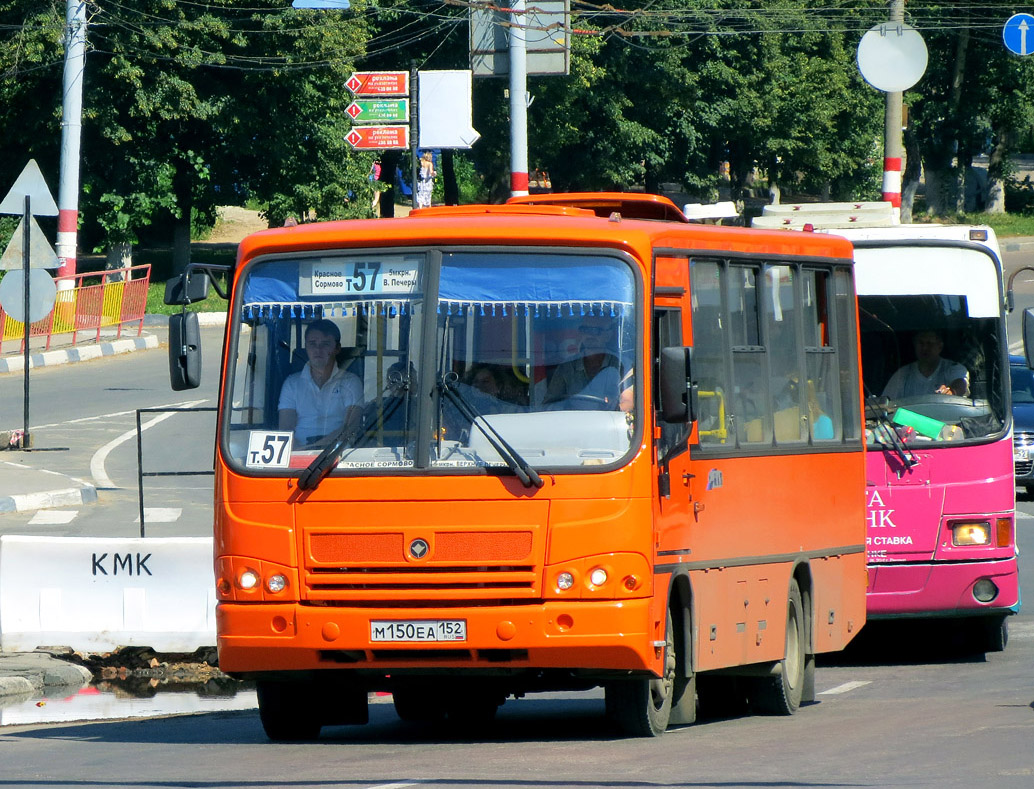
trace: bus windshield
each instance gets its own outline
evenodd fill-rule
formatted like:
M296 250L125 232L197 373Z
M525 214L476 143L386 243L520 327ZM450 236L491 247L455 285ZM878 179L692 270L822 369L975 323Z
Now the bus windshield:
M304 469L328 447L335 456L335 473L409 469L477 470L512 468L511 451L536 469L584 469L619 462L629 451L635 423L636 278L628 261L610 253L554 253L540 250L417 251L326 254L316 257L258 259L242 272L236 309L240 319L228 368L230 393L224 444L228 458L241 471L259 474ZM334 346L333 369L326 384L320 384L309 333ZM315 418L306 418L306 394L317 400ZM285 424L284 412L298 414Z
M1000 316L1001 300L996 265L991 255L973 248L935 247L856 248L862 352L867 404L867 436L870 446L900 444L897 439L917 447L941 446L956 442L981 441L1001 434L1006 424L1008 376Z

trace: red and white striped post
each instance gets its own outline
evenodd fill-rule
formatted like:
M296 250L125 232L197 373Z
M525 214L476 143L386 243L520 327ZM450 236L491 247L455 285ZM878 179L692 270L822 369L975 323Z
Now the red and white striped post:
M58 277L69 277L76 274L76 261L78 210L83 81L85 65L86 8L85 0L66 0L66 48L63 84L62 132L58 200L58 225L56 241L56 252L59 260ZM72 279L58 280L59 288L71 287Z

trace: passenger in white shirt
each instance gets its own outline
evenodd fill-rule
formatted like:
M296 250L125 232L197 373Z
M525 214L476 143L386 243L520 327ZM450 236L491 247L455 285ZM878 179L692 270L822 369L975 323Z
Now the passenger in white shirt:
M360 426L363 389L359 377L338 368L336 361L340 347L340 331L334 323L324 318L307 325L305 333L305 346L309 361L301 371L288 376L282 387L279 403L279 430L294 432L296 442L303 446L321 445L347 425L350 433L357 434Z
M943 340L939 333L933 330L924 330L916 333L913 339L916 356L916 361L900 368L893 374L883 390L883 396L891 398L907 397L935 393L962 396L967 396L969 391L969 372L964 366L955 362L942 358Z

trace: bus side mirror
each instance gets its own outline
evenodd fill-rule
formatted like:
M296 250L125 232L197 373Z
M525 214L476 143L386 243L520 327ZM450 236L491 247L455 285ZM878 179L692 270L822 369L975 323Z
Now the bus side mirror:
M1034 368L1034 308L1028 308L1024 310L1022 317L1022 333L1024 344L1024 351L1028 368Z
M175 305L184 306L195 302L202 301L208 296L210 280L208 273L204 271L194 271L178 275L166 281L164 293L164 304L169 305Z
M696 387L690 383L692 347L663 347L660 351L660 364L659 379L661 416L664 421L670 423L682 423L696 421Z
M197 388L201 381L201 342L198 316L196 312L185 312L171 315L169 321L169 355L171 388L175 391Z

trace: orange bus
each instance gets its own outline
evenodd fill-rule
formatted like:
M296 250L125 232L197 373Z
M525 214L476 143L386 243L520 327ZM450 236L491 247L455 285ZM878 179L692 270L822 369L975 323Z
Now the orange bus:
M430 207L403 218L319 223L261 232L244 239L230 281L217 436L214 539L219 662L223 672L257 682L260 718L271 740L314 739L324 726L367 722L369 692L390 692L399 717L470 725L491 719L505 699L539 691L604 689L606 712L628 736L654 736L697 715L738 709L788 715L814 697L814 655L843 648L865 623L865 487L856 306L850 243L834 236L694 225L663 197L615 195L593 207L591 195L563 203ZM186 311L169 324L173 387L195 386L200 372L196 319ZM193 268L169 284L168 301L185 304L205 294L208 274Z

